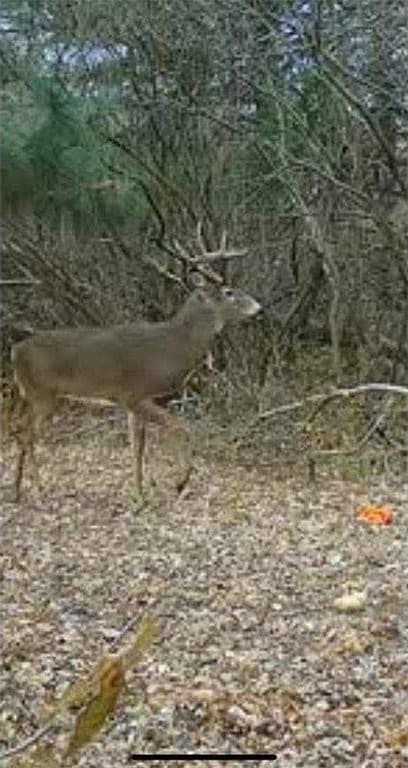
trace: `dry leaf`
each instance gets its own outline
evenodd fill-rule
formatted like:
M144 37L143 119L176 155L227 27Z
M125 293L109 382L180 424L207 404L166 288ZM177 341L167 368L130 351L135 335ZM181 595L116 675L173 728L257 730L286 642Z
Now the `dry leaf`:
M363 610L366 604L367 600L367 596L365 592L354 591L354 592L347 593L338 598L334 600L333 607L337 610L343 612L355 612Z
M374 636L387 637L397 637L399 634L398 624L396 622L384 620L385 621L379 621L373 624L371 628L371 632Z
M361 521L369 523L373 525L390 525L393 519L391 511L387 507L381 506L368 505L357 509L357 519Z
M402 726L389 729L384 734L384 741L387 746L393 749L403 748L408 746L408 725L402 725Z
M58 768L61 764L54 754L54 747L40 744L39 743L29 755L23 758L21 757L12 762L7 763L8 768Z
M83 746L91 740L101 728L107 718L113 711L115 707L120 693L124 685L124 669L121 660L116 657L107 657L101 660L99 672L99 693L93 698L89 702L85 709L79 713L75 724L75 728L68 747L67 754L70 754Z
M357 633L352 633L347 635L335 646L335 654L347 654L351 655L356 654L360 654L365 652L372 647L373 641L367 634L358 635Z
M260 717L258 717L253 713L249 713L234 703L227 709L225 715L228 722L235 726L245 730L248 729L255 729L262 721Z
M200 688L196 689L188 688L184 688L180 693L178 697L181 701L193 702L197 702L204 705L209 705L223 701L229 700L233 695L233 693L224 689L212 689Z

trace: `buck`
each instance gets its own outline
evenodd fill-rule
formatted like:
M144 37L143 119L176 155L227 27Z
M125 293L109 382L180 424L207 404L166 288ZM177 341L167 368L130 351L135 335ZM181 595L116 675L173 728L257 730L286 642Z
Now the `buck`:
M134 482L139 495L143 490L143 464L146 422L153 421L167 427L177 426L185 432L181 422L153 400L172 392L200 359L208 352L215 337L227 323L239 321L256 314L260 309L259 303L243 291L224 286L218 274L202 265L206 255L208 262L219 257L227 258L242 252L225 250L225 232L219 251L191 258L175 240L179 257L194 265L193 281L194 289L180 309L171 319L161 322L140 321L124 326L96 327L40 331L15 345L12 351L15 380L24 403L25 421L18 438L19 446L15 483L15 499L19 499L26 461L29 457L39 487L39 473L35 458L34 444L44 419L53 412L61 399L97 400L120 405L127 413L133 459ZM191 468L190 462L180 487L186 484Z

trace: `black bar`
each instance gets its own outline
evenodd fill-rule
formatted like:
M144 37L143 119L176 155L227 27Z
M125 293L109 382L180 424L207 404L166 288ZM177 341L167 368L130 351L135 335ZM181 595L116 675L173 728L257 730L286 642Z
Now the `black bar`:
M268 761L273 761L277 760L277 755L272 753L217 753L213 752L207 753L165 753L139 754L134 753L129 755L129 760L150 761L162 760L167 761L181 760L202 761L202 760L213 761L217 760L225 762L235 760L244 762L249 760Z

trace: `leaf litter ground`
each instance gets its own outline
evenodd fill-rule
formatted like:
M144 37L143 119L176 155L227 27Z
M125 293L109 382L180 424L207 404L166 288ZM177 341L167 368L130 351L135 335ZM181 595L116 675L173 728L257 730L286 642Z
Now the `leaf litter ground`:
M50 434L38 449L46 490L40 498L28 482L19 506L9 501L13 450L5 448L2 554L3 565L2 620L1 752L36 732L46 707L113 647L127 623L149 611L158 621L161 635L129 679L115 716L96 742L83 749L75 764L88 768L107 768L143 764L130 760L131 753L166 751L276 752L280 766L343 766L400 768L408 760L407 680L407 486L399 479L376 478L357 483L326 477L311 486L297 467L286 481L278 481L273 471L254 454L243 466L225 449L223 459L208 452L198 459L189 487L180 499L173 493L174 476L158 450L149 459L160 487L141 510L131 496L130 452L117 428L108 430L95 418L87 432L57 441ZM356 508L376 502L393 510L393 525L372 527L356 520ZM363 609L354 613L338 612L333 601L352 589L367 594Z

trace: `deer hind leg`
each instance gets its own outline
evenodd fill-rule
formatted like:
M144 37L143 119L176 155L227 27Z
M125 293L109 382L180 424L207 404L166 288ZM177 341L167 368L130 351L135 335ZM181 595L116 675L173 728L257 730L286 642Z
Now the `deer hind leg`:
M20 422L17 429L16 436L18 454L17 455L16 469L14 485L14 495L15 503L19 501L21 493L21 487L28 454L32 454L33 433L32 414L30 405L25 399L21 398L19 402L18 417Z
M146 426L143 419L137 419L134 411L128 411L128 430L133 462L133 470L135 486L139 495L143 496L143 471L146 436Z
M1 434L3 441L7 440L10 436L10 425L13 412L15 405L13 394L13 388L6 385L1 394Z
M35 454L35 442L45 418L54 410L55 405L55 401L52 396L48 396L40 400L24 401L24 405L22 421L23 421L18 440L19 445L15 481L15 501L20 500L22 482L27 461L29 458L35 483L39 492L41 489L40 474Z

